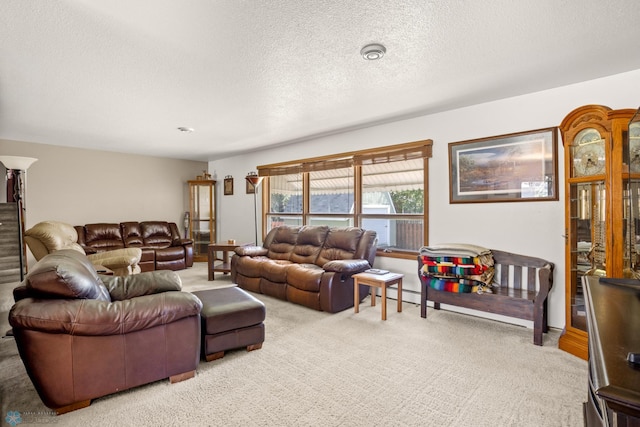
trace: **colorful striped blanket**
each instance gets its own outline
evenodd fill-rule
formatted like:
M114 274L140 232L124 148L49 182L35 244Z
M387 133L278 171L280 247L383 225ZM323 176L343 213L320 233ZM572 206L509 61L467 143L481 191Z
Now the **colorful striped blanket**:
M450 292L463 293L475 292L480 293L486 292L491 293L494 273L493 258L489 250L475 246L469 248L464 245L455 245L458 246L449 253L444 249L431 250L427 247L421 248L421 255L422 267L420 272L424 281L433 289ZM459 249L464 246L464 250Z

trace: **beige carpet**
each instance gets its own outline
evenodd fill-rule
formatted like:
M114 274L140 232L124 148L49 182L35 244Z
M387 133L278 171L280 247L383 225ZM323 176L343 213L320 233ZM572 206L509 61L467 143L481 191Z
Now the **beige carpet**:
M3 426L8 411L20 411L23 425L53 423L63 426L500 426L583 426L581 403L587 398L587 363L557 349L558 330L547 334L543 348L534 346L530 329L448 312L429 310L427 320L420 318L418 306L405 302L402 313L395 312L395 301L389 301L387 322L380 321L380 303L371 308L368 298L357 315L350 309L334 315L320 312L257 294L267 307L266 340L261 350L229 352L222 360L200 364L196 378L172 385L163 381L94 400L90 407L55 417L42 405L25 372L12 339L3 338L0 345L0 394ZM215 282L207 282L204 264L181 273L186 291L231 284L217 274ZM6 324L8 291L2 290L2 327Z

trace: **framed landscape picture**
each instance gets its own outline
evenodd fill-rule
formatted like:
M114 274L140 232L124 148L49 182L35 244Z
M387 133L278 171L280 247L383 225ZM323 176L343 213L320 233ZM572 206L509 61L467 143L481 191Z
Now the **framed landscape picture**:
M449 143L450 203L502 202L558 200L557 163L557 127L548 128L473 140Z

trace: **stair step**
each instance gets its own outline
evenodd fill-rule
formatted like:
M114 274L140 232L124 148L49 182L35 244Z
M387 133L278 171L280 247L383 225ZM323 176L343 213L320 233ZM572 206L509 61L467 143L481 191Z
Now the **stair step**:
M20 282L20 271L19 266L16 268L10 269L6 269L2 271L0 271L0 283L5 283Z
M15 255L17 256L14 256L0 257L0 274L2 274L2 270L14 268L19 268L20 263L19 256Z

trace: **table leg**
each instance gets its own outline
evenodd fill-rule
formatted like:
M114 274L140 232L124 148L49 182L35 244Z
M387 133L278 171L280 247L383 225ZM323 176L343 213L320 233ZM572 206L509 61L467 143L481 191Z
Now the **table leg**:
M376 305L377 287L373 286L369 286L370 295L371 299L371 306L375 306Z
M229 254L228 256L229 251L227 250L223 250L222 260L224 267L222 268L226 268L228 265L230 268L229 261ZM223 272L224 275L228 274L225 272Z
M214 280L214 275L213 270L215 262L215 252L211 246L209 246L208 249L208 255L207 259L208 269L208 280L210 281Z
M387 316L387 309L386 311L387 305L386 297L387 289L387 284L383 282L383 286L381 287L382 291L381 303L382 307L381 312L382 310L382 320L386 320Z
M354 279L354 312L357 313L359 312L359 283L358 278Z
M402 277L398 282L398 286L397 305L397 310L398 312L402 312Z

